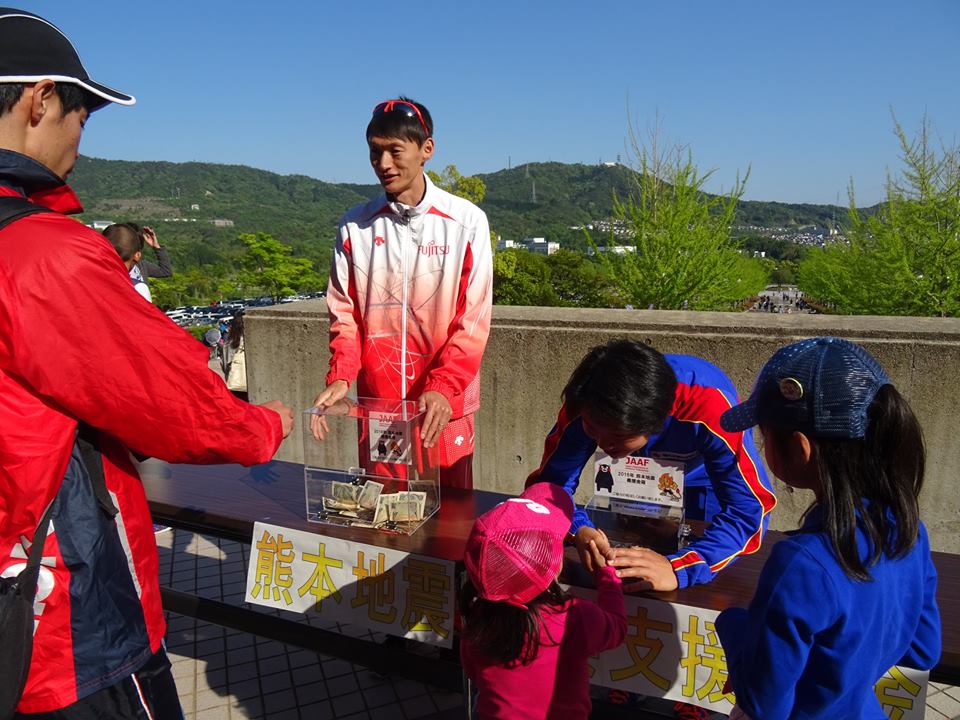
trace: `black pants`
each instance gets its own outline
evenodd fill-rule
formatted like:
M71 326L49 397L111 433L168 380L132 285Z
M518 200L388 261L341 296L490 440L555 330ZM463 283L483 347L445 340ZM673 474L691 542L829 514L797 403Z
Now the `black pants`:
M171 670L171 665L162 646L141 669L112 686L105 688L66 707L55 711L15 715L13 720L100 720L107 718L122 720L183 720L183 714Z

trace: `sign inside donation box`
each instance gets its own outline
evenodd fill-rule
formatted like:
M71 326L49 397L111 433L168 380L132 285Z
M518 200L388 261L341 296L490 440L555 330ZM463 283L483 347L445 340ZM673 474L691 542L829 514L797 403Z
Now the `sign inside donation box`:
M684 522L684 466L682 462L658 460L653 458L630 456L615 459L599 451L595 454L594 471L594 495L585 508L595 526L603 530L614 546L643 545L663 554L676 552L689 534L689 528Z
M370 412L368 436L370 459L373 462L400 464L409 464L411 460L411 443L409 435L411 430L409 422L401 422L386 413Z

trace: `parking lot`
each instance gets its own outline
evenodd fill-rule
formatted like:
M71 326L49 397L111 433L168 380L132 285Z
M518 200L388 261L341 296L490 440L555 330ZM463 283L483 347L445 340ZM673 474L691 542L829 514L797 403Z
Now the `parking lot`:
M182 327L216 325L223 321L227 321L240 311L253 307L261 307L279 304L272 296L262 296L260 297L248 298L218 302L207 306L185 305L165 311L167 316ZM326 292L317 292L287 296L279 299L280 304L324 297Z

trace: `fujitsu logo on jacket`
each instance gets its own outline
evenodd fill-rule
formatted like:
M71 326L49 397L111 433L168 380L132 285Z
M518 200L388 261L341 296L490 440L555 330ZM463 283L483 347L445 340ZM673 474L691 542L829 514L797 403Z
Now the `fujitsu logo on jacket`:
M426 256L445 255L449 253L449 247L445 242L443 245L439 245L436 240L432 240L425 245L421 245L418 249L420 253Z

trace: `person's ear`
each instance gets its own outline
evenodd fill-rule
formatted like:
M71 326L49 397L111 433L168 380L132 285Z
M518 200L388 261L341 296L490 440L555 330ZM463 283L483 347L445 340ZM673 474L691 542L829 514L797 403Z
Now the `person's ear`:
M422 163L425 164L433 155L435 148L434 139L431 137L426 139L421 147Z
M797 431L793 431L791 438L791 448L792 454L796 460L805 465L809 464L813 455L813 445L809 438L804 433Z
M133 257L134 264L139 263L142 257L142 251L138 250L139 251L136 251Z
M38 125L47 113L52 112L53 98L56 94L56 86L54 81L49 79L43 79L34 84L30 89L31 93L30 98L30 117L31 125Z

